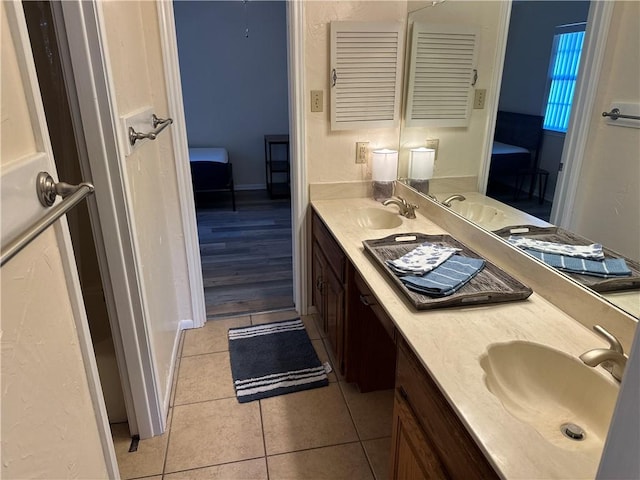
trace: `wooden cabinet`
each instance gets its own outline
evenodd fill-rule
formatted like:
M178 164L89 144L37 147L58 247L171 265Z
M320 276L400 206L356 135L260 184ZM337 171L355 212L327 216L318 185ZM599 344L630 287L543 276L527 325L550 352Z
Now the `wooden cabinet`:
M348 382L355 382L362 392L395 387L390 478L399 480L432 479L490 480L499 478L437 385L415 355L375 297L364 280L350 262L319 216L312 211L312 299L320 318L319 326L331 347L336 366Z
M424 369L404 340L398 339L398 348L396 372L396 390L394 406L394 419L392 443L392 457L391 478L396 479L446 478L466 480L479 479L485 480L499 478L429 374Z
M348 382L356 383L362 392L393 388L395 373L395 329L392 322L380 307L364 281L355 270L327 228L314 212L312 216L312 298L320 319L319 326L330 345L336 366Z
M320 318L320 328L332 347L335 361L341 374L345 374L347 367L344 352L345 318L346 267L347 261L344 254L320 219L314 213L312 223L313 240L312 245L312 265L313 303L317 310Z

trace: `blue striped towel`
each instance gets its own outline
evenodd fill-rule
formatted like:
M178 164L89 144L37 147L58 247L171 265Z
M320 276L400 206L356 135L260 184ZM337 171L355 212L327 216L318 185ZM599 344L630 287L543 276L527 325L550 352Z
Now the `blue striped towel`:
M563 271L573 273L600 277L605 278L629 276L633 273L627 266L625 260L621 258L608 258L602 261L584 259L555 254L545 253L528 249L524 249L525 252L532 256L541 260L548 265Z
M443 297L453 294L473 278L485 266L485 261L481 259L466 257L459 255L454 255L444 262L438 267L422 276L404 276L399 278L407 288L418 293L434 297Z

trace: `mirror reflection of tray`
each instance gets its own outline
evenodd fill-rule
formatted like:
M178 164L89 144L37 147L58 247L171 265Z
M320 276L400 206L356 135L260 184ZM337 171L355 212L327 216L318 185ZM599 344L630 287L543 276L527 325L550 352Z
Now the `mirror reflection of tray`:
M473 278L459 290L446 297L432 297L409 290L385 263L386 260L397 259L425 242L429 242L463 249L459 254L469 257L483 258L472 250L448 235L428 235L417 233L408 233L393 235L380 239L364 240L363 244L365 249L385 272L413 305L416 309L420 310L481 304L487 304L527 299L531 295L532 290L490 262L485 259L485 267Z
M611 278L605 278L568 272L561 272L585 286L590 288L597 292L603 292L616 291L640 288L640 262L630 259L625 256L603 246L603 252L606 258L623 258L628 267L632 272L631 276ZM547 227L540 227L528 225L506 227L493 232L503 238L507 239L512 235L518 235L539 240L574 245L588 245L594 242L574 233L555 226Z

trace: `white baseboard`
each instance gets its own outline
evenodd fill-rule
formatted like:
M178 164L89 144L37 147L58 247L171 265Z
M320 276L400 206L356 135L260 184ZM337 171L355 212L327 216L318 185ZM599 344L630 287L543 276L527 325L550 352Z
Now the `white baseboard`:
M175 388L174 378L176 374L176 366L178 362L178 356L182 331L195 328L195 322L191 319L187 319L185 320L180 320L178 324L178 330L177 328L172 351L172 360L169 373L169 387L165 393L163 401L163 406L165 418L168 413L173 389Z

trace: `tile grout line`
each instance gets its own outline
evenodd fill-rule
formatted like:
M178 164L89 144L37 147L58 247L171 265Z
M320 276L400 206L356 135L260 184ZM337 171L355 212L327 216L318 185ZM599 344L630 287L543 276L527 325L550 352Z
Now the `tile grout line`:
M253 457L240 460L225 462L214 464L209 464L202 466L198 466L194 467L186 468L172 472L166 472L161 475L172 475L180 473L199 470L229 465L233 465L239 463L248 462L254 460L258 460L265 457L263 455L258 457ZM128 479L131 480L136 480L153 477L154 475L144 477L137 477L134 479ZM230 478L226 480L231 480Z
M364 441L358 428L352 412L352 410L346 397L342 384L344 382L338 381L339 388L343 398L346 407L352 422L358 438L358 442L367 461L367 464L369 468L374 480L378 480L377 479L370 456L368 455L363 443Z
M190 406L204 403L215 402L215 401L233 399L237 397L234 395L232 396L228 396L210 399L194 401L180 404L174 406L179 406L181 407L186 406Z
M258 400L259 406L260 418L263 444L265 465L267 476L267 480L271 479L270 478L268 458L267 452L266 439L264 424L262 405L262 400Z
M311 447L298 449L285 452L274 453L270 455L266 455L268 459L268 457L273 457L287 455L294 453L298 453L322 449L327 448L347 445L356 444L361 444L361 440L355 440L353 441L347 441L331 444Z

